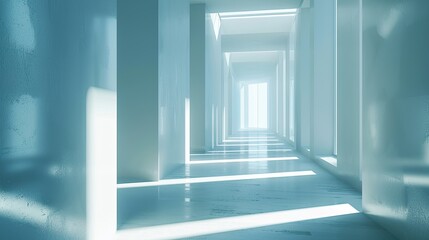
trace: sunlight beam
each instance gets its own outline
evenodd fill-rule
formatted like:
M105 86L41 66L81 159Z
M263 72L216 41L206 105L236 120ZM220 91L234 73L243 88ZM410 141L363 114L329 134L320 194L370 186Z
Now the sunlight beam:
M150 239L156 240L173 239L180 239L219 233L249 229L269 226L288 223L332 217L341 216L360 213L356 209L349 204L340 204L336 205L332 205L299 209L272 212L229 217L187 222L178 223L131 229L117 231L117 240Z
M260 179L281 178L288 177L309 176L316 175L316 173L312 171L297 171L293 172L285 172L271 173L257 174L235 175L225 176L205 177L193 178L171 179L167 179L158 181L150 182L127 183L119 184L117 185L118 189L131 188L148 187L159 186L176 185L187 184L204 183L219 182L232 181L251 180Z
M248 16L268 15L283 14L292 14L297 13L297 9L277 9L275 10L267 10L251 11L231 12L225 12L219 13L219 16L223 18L226 17Z
M220 18L223 20L241 19L247 19L264 18L269 18L286 17L292 17L297 15L295 14L272 14L270 15L257 15L241 16L223 17Z
M233 143L237 143L252 142L279 142L279 140L275 139L228 139L224 140L225 143L229 143L229 142Z
M221 147L238 147L255 146L281 146L285 144L281 143L244 143L240 144L234 143L229 143L225 144L220 144L216 146Z
M212 153L239 153L256 152L289 152L293 150L291 149L247 149L245 150L212 150L207 152ZM197 154L193 154L191 155L195 155Z
M239 140L244 139L242 140L249 139L263 139L261 140L270 139L275 139L275 137L271 136L257 136L251 137L253 136L248 136L244 137L244 136L242 137L230 137L227 139L241 139Z
M225 163L230 163L249 162L257 162L276 161L282 161L297 160L300 158L296 157L280 157L276 158L256 158L236 159L228 159L210 160L212 159L206 160L193 160L188 163L189 164L206 164Z

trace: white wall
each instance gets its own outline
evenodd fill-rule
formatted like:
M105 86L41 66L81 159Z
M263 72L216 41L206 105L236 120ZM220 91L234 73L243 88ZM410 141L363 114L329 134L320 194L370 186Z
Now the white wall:
M341 177L356 188L361 190L360 173L360 120L359 115L360 107L359 24L359 14L358 1L338 1L338 16L336 20L336 0L314 1L310 9L301 9L301 13L298 19L297 28L298 39L296 45L296 72L297 96L297 144L301 151L332 172ZM337 159L334 155L335 131L335 80L336 76L338 84L338 123L338 140ZM306 151L305 147L309 147L311 151ZM323 159L329 157L328 161Z
M360 27L360 17L359 0L338 0L337 13L337 56L338 98L338 142L337 165L336 171L346 180L358 189L361 189L360 172L360 164L361 160L360 147L360 51L360 39L359 35Z
M219 138L219 126L221 125L216 126L216 123L221 123L222 119L220 118L221 100L222 96L221 92L222 74L223 76L222 65L222 58L220 29L221 25L216 24L216 17L210 13L206 13L206 48L205 52L206 56L205 66L205 82L206 80L205 89L206 93L205 110L205 138L206 150L212 149L216 145Z
M189 94L189 1L155 0L148 1L128 0L119 2L118 11L119 18L118 27L118 134L118 166L119 182L158 180L180 165L185 162L185 104Z
M235 133L240 129L241 119L240 115L241 111L240 106L240 92L239 79L236 78L233 73L231 80L232 81L231 86L232 86L231 91L231 103L230 101L231 107L231 133ZM245 107L244 111L247 111L247 108ZM232 70L234 69L232 66Z
M0 2L0 161L0 208L3 213L0 222L0 231L3 239L85 239L87 231L87 214L91 214L87 204L87 183L91 176L87 174L88 159L97 164L101 163L99 158L86 158L88 153L93 153L95 149L87 141L87 132L93 129L87 124L87 117L94 112L86 112L89 104L87 97L89 89L93 87L114 96L116 87L116 1L107 0L83 1L55 1L51 0L31 1L4 0ZM114 104L96 97L98 103L107 104L106 110L114 112ZM112 132L108 131L109 143L116 140L110 139Z
M159 80L159 148L159 178L162 179L173 170L185 162L185 130L188 130L185 124L185 114L190 114L189 109L185 109L187 98L189 101L190 65L190 44L189 1L185 0L159 0L159 68L158 72ZM188 144L187 148L191 147Z
M289 100L285 101L285 99L288 99L289 93L288 94L287 89L286 74L287 76L286 67L286 63L285 53L284 55L281 51L279 54L278 63L278 93L279 91L278 98L279 103L278 108L278 124L279 128L277 133L279 137L286 138L286 129L285 129L287 125L287 114L286 116L288 101Z
M306 149L310 147L311 121L312 92L313 70L313 54L314 56L313 47L313 10L310 8L299 9L297 17L296 34L297 38L296 42L295 55L296 70L295 74L296 112L296 145L298 149L306 153Z
M311 93L311 110L312 114L311 119L311 151L314 156L329 156L333 154L334 150L334 120L335 66L335 0L325 0L323 1L314 1L313 11L314 15L313 22L314 20L314 41L313 45L314 55L314 66L313 79Z
M191 115L191 152L197 153L198 152L205 152L205 38L206 34L205 9L205 4L191 4L190 13L190 31L191 36L190 43L190 93Z
M141 1L137 0L118 1L118 182L125 182L159 180L158 158L159 112L159 77L158 46L159 42L158 19L158 0Z
M235 1L227 0L206 0L208 12L226 12L243 11L264 10L281 9L285 9L298 8L302 1L300 0L290 0L286 1L282 0L266 0L262 1L258 0L233 0ZM200 3L202 0L191 0L192 3Z
M297 124L297 119L296 100L297 102L296 93L296 70L297 72L296 63L296 43L297 37L296 33L297 21L296 17L292 26L291 31L289 37L289 51L287 52L288 66L290 66L286 69L290 70L287 72L288 76L287 82L288 82L288 107L288 138L295 146L296 140L296 133L298 125Z
M364 211L402 239L427 239L429 232L429 221L428 217L429 207L429 177L428 173L429 167L429 88L428 73L429 49L427 45L429 41L429 29L427 25L429 18L427 11L429 2L416 0L404 1L381 1L363 0L363 140L363 163L362 167L363 201Z

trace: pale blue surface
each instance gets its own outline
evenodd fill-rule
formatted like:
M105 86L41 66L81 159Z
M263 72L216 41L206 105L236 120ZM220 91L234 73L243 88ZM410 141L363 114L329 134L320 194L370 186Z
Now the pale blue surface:
M299 160L272 161L233 163L202 164L185 166L168 177L168 179L243 175L249 174L302 171L314 171L317 175L268 179L233 181L210 183L198 183L186 185L178 185L122 189L118 190L119 204L119 212L125 213L119 223L119 229L128 229L208 219L212 219L268 212L347 203L361 211L361 198L360 194L331 175L303 156L293 152L267 152L234 154L200 155L193 155L191 160L203 160L236 159L241 158L286 157L297 156ZM360 214L299 222L197 237L194 239L366 239L370 240L395 239L361 213ZM267 147L226 147L225 149L258 150L263 150ZM271 150L280 149L291 149L286 145L267 148ZM262 140L258 143L269 143Z
M86 103L87 91L91 86L116 91L116 1L112 0L75 1L31 0L1 0L0 5L0 238L5 240L14 239L85 239L86 229Z

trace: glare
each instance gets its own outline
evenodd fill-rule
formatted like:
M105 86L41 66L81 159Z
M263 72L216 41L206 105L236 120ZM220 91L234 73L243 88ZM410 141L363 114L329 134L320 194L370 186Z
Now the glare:
M230 142L278 142L279 140L272 138L274 139L238 139L232 140L230 139L224 140L225 143Z
M234 147L251 146L281 146L285 144L281 143L249 143L237 144L231 143L233 144L227 143L229 144L220 144L217 146L222 147Z
M111 239L116 229L116 205L116 184L117 178L116 174L117 152L117 131L116 92L104 90L92 87L88 90L87 97L87 151L86 180L87 186L86 190L87 212L87 240L100 239Z
M191 149L190 142L190 100L191 99L187 98L185 100L185 163L188 163L190 160L190 147Z
M267 95L268 86L267 82L261 82L257 83L241 83L240 92L240 126L241 130L256 129L267 129L268 125L268 93Z
M251 11L231 12L227 12L219 13L220 17L224 18L225 17L247 16L267 15L284 14L289 14L296 13L297 11L297 9L278 9L274 10L269 10Z
M264 18L272 18L285 17L294 16L297 14L274 14L270 15L262 15L244 16L236 16L226 17L222 17L222 20L241 19L247 19Z
M213 28L215 35L217 41L218 39L221 26L221 21L218 13L211 13L210 15L213 27Z
M231 53L227 52L225 54L225 58L227 66L230 66L230 63Z
M119 240L146 239L160 240L167 239L180 239L219 233L249 229L288 223L310 220L355 214L360 212L349 204L338 204L332 205L298 209L272 212L229 217L179 223L162 225L118 231L117 238Z
M258 137L254 137L248 136L250 137L229 137L229 139L263 139L261 140L268 139L275 139L275 137L269 136Z
M212 153L238 153L255 152L289 152L293 150L291 149L245 149L243 150L212 150L207 152Z
M297 157L278 157L276 158L256 158L236 159L231 159L207 160L193 160L188 163L191 164L205 164L224 163L230 163L249 162L257 162L276 161L296 160L300 159Z
M288 177L309 176L316 175L316 173L312 171L295 171L293 172L282 172L274 173L254 174L238 175L222 176L208 177L192 178L172 179L168 179L157 181L151 182L129 183L118 184L118 189L131 188L149 187L158 186L177 185L186 184L207 183L218 182L232 181L251 180L259 179L282 178Z
M333 157L321 157L319 158L333 166L337 167L337 158Z

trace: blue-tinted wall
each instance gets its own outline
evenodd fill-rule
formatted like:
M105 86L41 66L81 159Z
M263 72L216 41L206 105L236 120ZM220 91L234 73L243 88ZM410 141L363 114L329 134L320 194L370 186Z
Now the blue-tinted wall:
M429 83L428 76L429 50L428 46L429 38L429 15L427 11L429 2L424 0L394 1L378 0L380 1L363 0L363 136L362 181L364 210L401 239L428 239L429 231L429 220L428 216L429 208L429 150Z
M116 1L112 0L73 1L53 0L5 0L0 2L0 176L0 230L2 239L84 239L86 235L86 179L87 131L86 118L87 92L90 87L102 88L114 92L116 88Z

